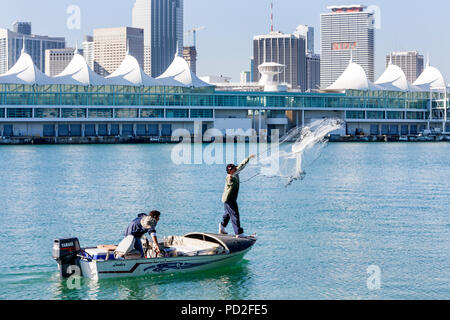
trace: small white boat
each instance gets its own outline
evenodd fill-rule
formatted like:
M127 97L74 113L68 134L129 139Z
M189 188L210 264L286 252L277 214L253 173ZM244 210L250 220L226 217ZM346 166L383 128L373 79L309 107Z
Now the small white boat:
M153 275L199 271L235 264L241 261L250 250L256 242L256 237L237 238L233 236L204 233L190 233L184 236L170 236L158 245L163 248L164 256L160 257L152 257L152 249L144 247L147 257L142 259L140 255L133 253L119 259L115 253L116 246L101 246L86 248L81 248L77 238L54 240L53 257L56 261L62 278L68 278L74 274L96 280L108 278L125 277L135 277L147 275Z

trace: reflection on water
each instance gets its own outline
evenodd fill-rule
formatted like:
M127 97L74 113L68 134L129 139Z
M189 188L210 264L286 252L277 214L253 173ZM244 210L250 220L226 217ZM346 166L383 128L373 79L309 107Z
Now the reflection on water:
M77 300L81 299L88 300L106 299L129 300L162 300L199 299L206 300L210 299L229 300L236 300L247 299L249 296L249 289L252 284L252 277L251 272L248 266L248 261L245 260L236 266L229 268L190 273L154 276L146 276L134 278L117 278L95 281L84 278L80 279L80 287L77 289L72 289L65 279L60 279L58 274L52 274L51 279L51 283L52 299L61 300ZM195 287L195 291L191 289Z

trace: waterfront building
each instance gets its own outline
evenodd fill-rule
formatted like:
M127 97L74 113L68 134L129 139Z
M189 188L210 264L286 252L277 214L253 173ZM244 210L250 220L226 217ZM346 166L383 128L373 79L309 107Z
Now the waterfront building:
M373 12L367 10L367 7L363 5L353 5L349 6L329 6L328 8L331 12L321 14L321 68L320 75L321 79L320 83L322 88L326 88L332 84L343 72L346 68L349 60L353 55L353 60L363 68L370 81L374 82L375 72L375 32L374 28L375 22Z
M132 13L132 26L136 28L140 28L144 30L145 59L144 64L144 71L148 74L154 77L160 76L167 68L171 63L174 55L183 56L184 37L183 0L136 0Z
M192 72L196 74L197 72L197 53L196 48L195 46L191 46L189 47L184 47L183 52L183 57L188 63Z
M254 61L253 68L254 82L259 82L261 78L258 68L261 64L268 63L277 63L285 66L284 72L276 75L274 81L281 83L285 83L289 85L294 89L299 90L306 91L306 48L306 42L304 37L294 34L284 34L280 32L272 32L266 35L254 36Z
M74 55L75 49L73 48L67 48L63 49L49 49L45 51L45 74L52 77L57 75L61 73L67 66L72 60Z
M5 28L0 28L0 74L7 72L12 66L14 66L19 58L24 45L26 49L29 53L38 69L45 73L45 51L48 49L61 49L66 47L65 37L54 37L35 35L31 33L31 23L16 22L13 27L13 31Z
M86 35L82 44L83 51L83 55L88 64L91 69L94 69L94 43L93 36L87 35Z
M399 67L403 70L406 75L407 80L412 83L417 80L417 79L422 73L424 69L424 59L423 55L421 55L416 51L408 51L404 52L393 52L386 56L386 68L391 63Z
M346 133L353 134L360 131L373 135L401 135L416 134L427 128L443 127L450 132L450 124L447 120L448 95L445 91L445 81L438 69L428 65L414 84L405 83L402 69L392 65L376 83L372 83L361 66L351 60L343 73L331 87L319 92L304 93L296 91L278 92L250 91L234 91L212 86L202 81L191 71L187 62L180 57L176 57L161 77L154 79L145 74L136 58L127 53L121 64L107 79L92 71L81 54L75 53L72 61L62 73L55 77L48 77L35 66L31 56L23 50L17 62L7 73L0 75L0 137L65 137L69 138L86 137L159 137L170 136L176 129L184 129L193 134L215 128L225 133L226 129L255 129L259 134L277 129L283 134L293 127L306 125L315 120L326 118L340 118L346 122ZM401 81L390 81L401 77Z
M120 65L128 52L134 56L139 62L141 66L144 66L144 32L142 29L127 27L121 27L117 28L111 28L95 29L93 38L94 42L94 71L100 75L106 76L114 72Z

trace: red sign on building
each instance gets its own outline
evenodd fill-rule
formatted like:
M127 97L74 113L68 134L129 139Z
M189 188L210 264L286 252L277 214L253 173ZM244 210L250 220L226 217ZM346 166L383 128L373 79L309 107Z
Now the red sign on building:
M332 46L332 50L334 51L349 50L353 50L357 48L357 42L344 42L342 43L333 43Z

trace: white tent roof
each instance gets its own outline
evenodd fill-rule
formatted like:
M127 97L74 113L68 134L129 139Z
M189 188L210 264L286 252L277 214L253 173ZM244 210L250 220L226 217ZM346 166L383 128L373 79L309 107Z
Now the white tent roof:
M326 91L343 91L352 89L355 90L359 90L382 91L383 88L369 81L366 74L364 70L360 65L355 63L351 60L345 71L342 74L333 84L326 89Z
M105 78L109 79L110 83L114 85L142 86L163 86L163 83L149 76L143 71L136 58L135 58L128 53L127 54L124 60L117 70L107 77Z
M419 91L420 89L412 85L408 82L405 74L401 68L389 62L389 65L385 71L375 83L381 87L385 90L392 91Z
M432 88L442 88L446 87L446 83L442 74L439 70L427 63L427 65L424 71L414 83L414 85L419 87L423 90L429 91Z
M191 71L189 66L186 60L179 56L175 56L174 60L168 68L162 75L157 78L158 80L167 81L172 81L168 79L176 80L176 81L180 82L186 86L191 87L197 88L206 87L211 87L211 85L203 81L199 78Z
M111 84L109 80L104 78L93 71L88 65L84 57L76 50L76 51L72 60L63 72L53 78L60 84L89 86L90 85L107 85Z
M0 76L0 83L7 84L18 84L33 85L35 84L39 85L43 85L56 84L55 80L41 72L35 65L30 55L24 51L22 51L21 55L14 66L7 72L1 75Z

